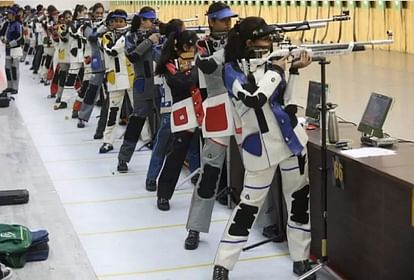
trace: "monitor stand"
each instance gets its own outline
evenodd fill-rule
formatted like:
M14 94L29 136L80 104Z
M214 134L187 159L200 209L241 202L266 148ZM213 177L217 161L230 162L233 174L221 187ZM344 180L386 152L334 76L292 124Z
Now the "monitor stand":
M384 136L382 137L378 137L370 135L364 134L364 132L361 136L361 142L363 145L375 147L390 148L395 144L398 142L396 138L385 136L381 133Z

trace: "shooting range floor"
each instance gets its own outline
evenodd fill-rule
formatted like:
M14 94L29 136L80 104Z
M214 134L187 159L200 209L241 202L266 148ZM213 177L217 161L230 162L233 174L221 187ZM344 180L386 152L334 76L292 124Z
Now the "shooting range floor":
M29 264L24 268L16 271L21 279L83 279L88 280L97 279L211 279L212 265L216 249L230 211L217 203L215 208L210 234L202 234L199 250L187 251L182 248L186 234L185 225L193 187L187 183L177 190L171 202L171 212L160 212L156 207L156 194L145 192L145 177L150 156L150 151L136 152L129 166L131 171L127 174L116 173L117 155L121 141L117 139L114 152L102 155L97 153L102 141L92 139L96 125L98 110L94 110L93 117L84 129L76 129L76 121L70 119L71 110L52 111L54 100L45 98L49 93L49 88L43 86L25 65L21 65L21 80L19 93L10 108L0 110L0 167L3 175L0 181L0 189L28 188L31 196L29 204L18 206L2 206L0 216L1 222L24 224L32 228L47 228L51 236L51 252L49 261ZM370 92L375 91L396 98L384 130L394 136L414 140L414 128L412 106L414 98L410 91L414 88L413 72L414 56L378 51L330 59L333 63L328 66L327 80L331 85L330 101L339 102L338 115L353 122L358 122L366 105ZM287 244L277 244L272 243L243 253L230 279L296 279L291 270L292 264L287 253ZM319 80L319 65L313 65L301 74L302 80L298 88L301 93L301 104L306 104L307 84L308 79ZM249 244L264 239L258 230L253 230ZM318 279L335 279L320 273ZM122 136L122 129L117 133Z
M102 155L98 153L102 141L93 139L99 109L95 110L91 120L84 129L77 129L75 120L70 119L71 109L53 111L54 99L48 99L49 89L38 82L27 66L22 64L20 69L21 81L19 93L11 107L1 110L2 147L1 164L7 175L0 182L1 189L29 188L31 198L29 204L18 206L3 206L0 217L3 223L19 223L33 228L47 228L51 236L49 261L29 264L15 272L22 279L83 279L88 280L95 279L94 271L98 279L211 279L212 267L216 249L230 212L226 207L216 204L210 234L203 234L197 251L184 251L183 244L186 235L185 225L193 188L189 182L177 190L171 202L171 212L161 212L157 209L155 193L145 192L145 178L151 151L135 152L127 174L116 173L117 155L122 140L116 140L114 152ZM292 263L288 256L287 243L277 244L271 243L242 254L231 279L273 279L276 275L282 279L296 279L291 271ZM253 230L250 244L264 239L258 230ZM122 136L122 128L117 135Z

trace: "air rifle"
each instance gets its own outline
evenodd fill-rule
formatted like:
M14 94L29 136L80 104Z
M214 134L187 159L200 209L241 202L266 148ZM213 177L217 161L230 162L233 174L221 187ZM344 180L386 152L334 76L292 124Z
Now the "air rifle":
M321 28L326 27L326 25L330 22L337 22L350 20L349 11L342 11L344 12L340 15L336 15L329 18L312 20L298 21L285 23L269 24L270 26L274 27L275 31L275 32L284 33L289 32L304 31L317 28Z
M365 51L367 46L385 45L389 45L394 42L393 35L391 31L387 31L387 39L377 40L364 41L360 41L345 43L314 44L303 44L298 46L292 45L282 45L280 49L275 50L266 57L260 58L258 59L263 61L263 64L266 61L276 60L286 56L294 59L292 60L298 59L300 55L305 50L313 60L318 60L322 57L331 56L343 55L353 53L351 52Z

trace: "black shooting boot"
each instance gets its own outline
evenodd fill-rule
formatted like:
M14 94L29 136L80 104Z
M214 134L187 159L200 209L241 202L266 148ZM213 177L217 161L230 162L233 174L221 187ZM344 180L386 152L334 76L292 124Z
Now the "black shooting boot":
M73 119L77 119L79 115L78 116L79 111L75 110L72 110L72 113L71 118Z
M81 119L78 119L77 127L80 128L84 128L85 126L85 121Z
M308 271L312 269L312 268L308 260L303 260L305 261L297 261L293 263L293 271L296 275L300 276L304 274ZM304 279L309 280L315 280L316 278L316 274L313 274Z
M185 240L185 249L188 250L194 250L198 248L200 238L199 237L199 231L189 230L187 238Z
M283 231L278 228L280 227L276 224L272 225L271 225L264 228L262 233L263 235L264 236L270 239L272 239L273 242L282 242L285 240Z
M216 265L214 266L213 275L213 280L227 280L230 278L228 277L229 271L227 269L221 266Z
M93 138L96 140L101 139L103 139L104 136L103 133L104 132L98 131L97 130Z
M106 153L112 150L113 150L113 145L107 143L103 143L103 144L100 148L99 153Z
M170 207L169 200L164 198L158 198L157 202L157 206L159 210L164 211L169 211L170 209Z
M119 159L117 168L118 172L123 173L127 173L128 171L128 166L126 161L124 160L120 160Z
M156 182L155 180L151 180L147 179L146 182L146 190L150 192L155 192L157 188Z

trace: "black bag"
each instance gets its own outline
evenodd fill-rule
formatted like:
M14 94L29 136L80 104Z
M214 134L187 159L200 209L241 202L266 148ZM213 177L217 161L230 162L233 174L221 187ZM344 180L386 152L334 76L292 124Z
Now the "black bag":
M49 247L48 243L49 239L49 234L47 230L40 230L38 231L32 231L32 243L27 252L26 259L27 262L40 261L46 260L48 258L49 254Z
M41 261L47 260L49 255L49 247L48 243L42 243L38 245L30 247L26 255L26 262L30 262Z
M10 97L6 95L8 94L0 94L0 108L2 108L9 107L10 103L11 100L15 100L14 97Z
M27 203L29 199L29 193L26 189L23 189L19 190L14 190L0 191L0 205L5 205L22 204Z

